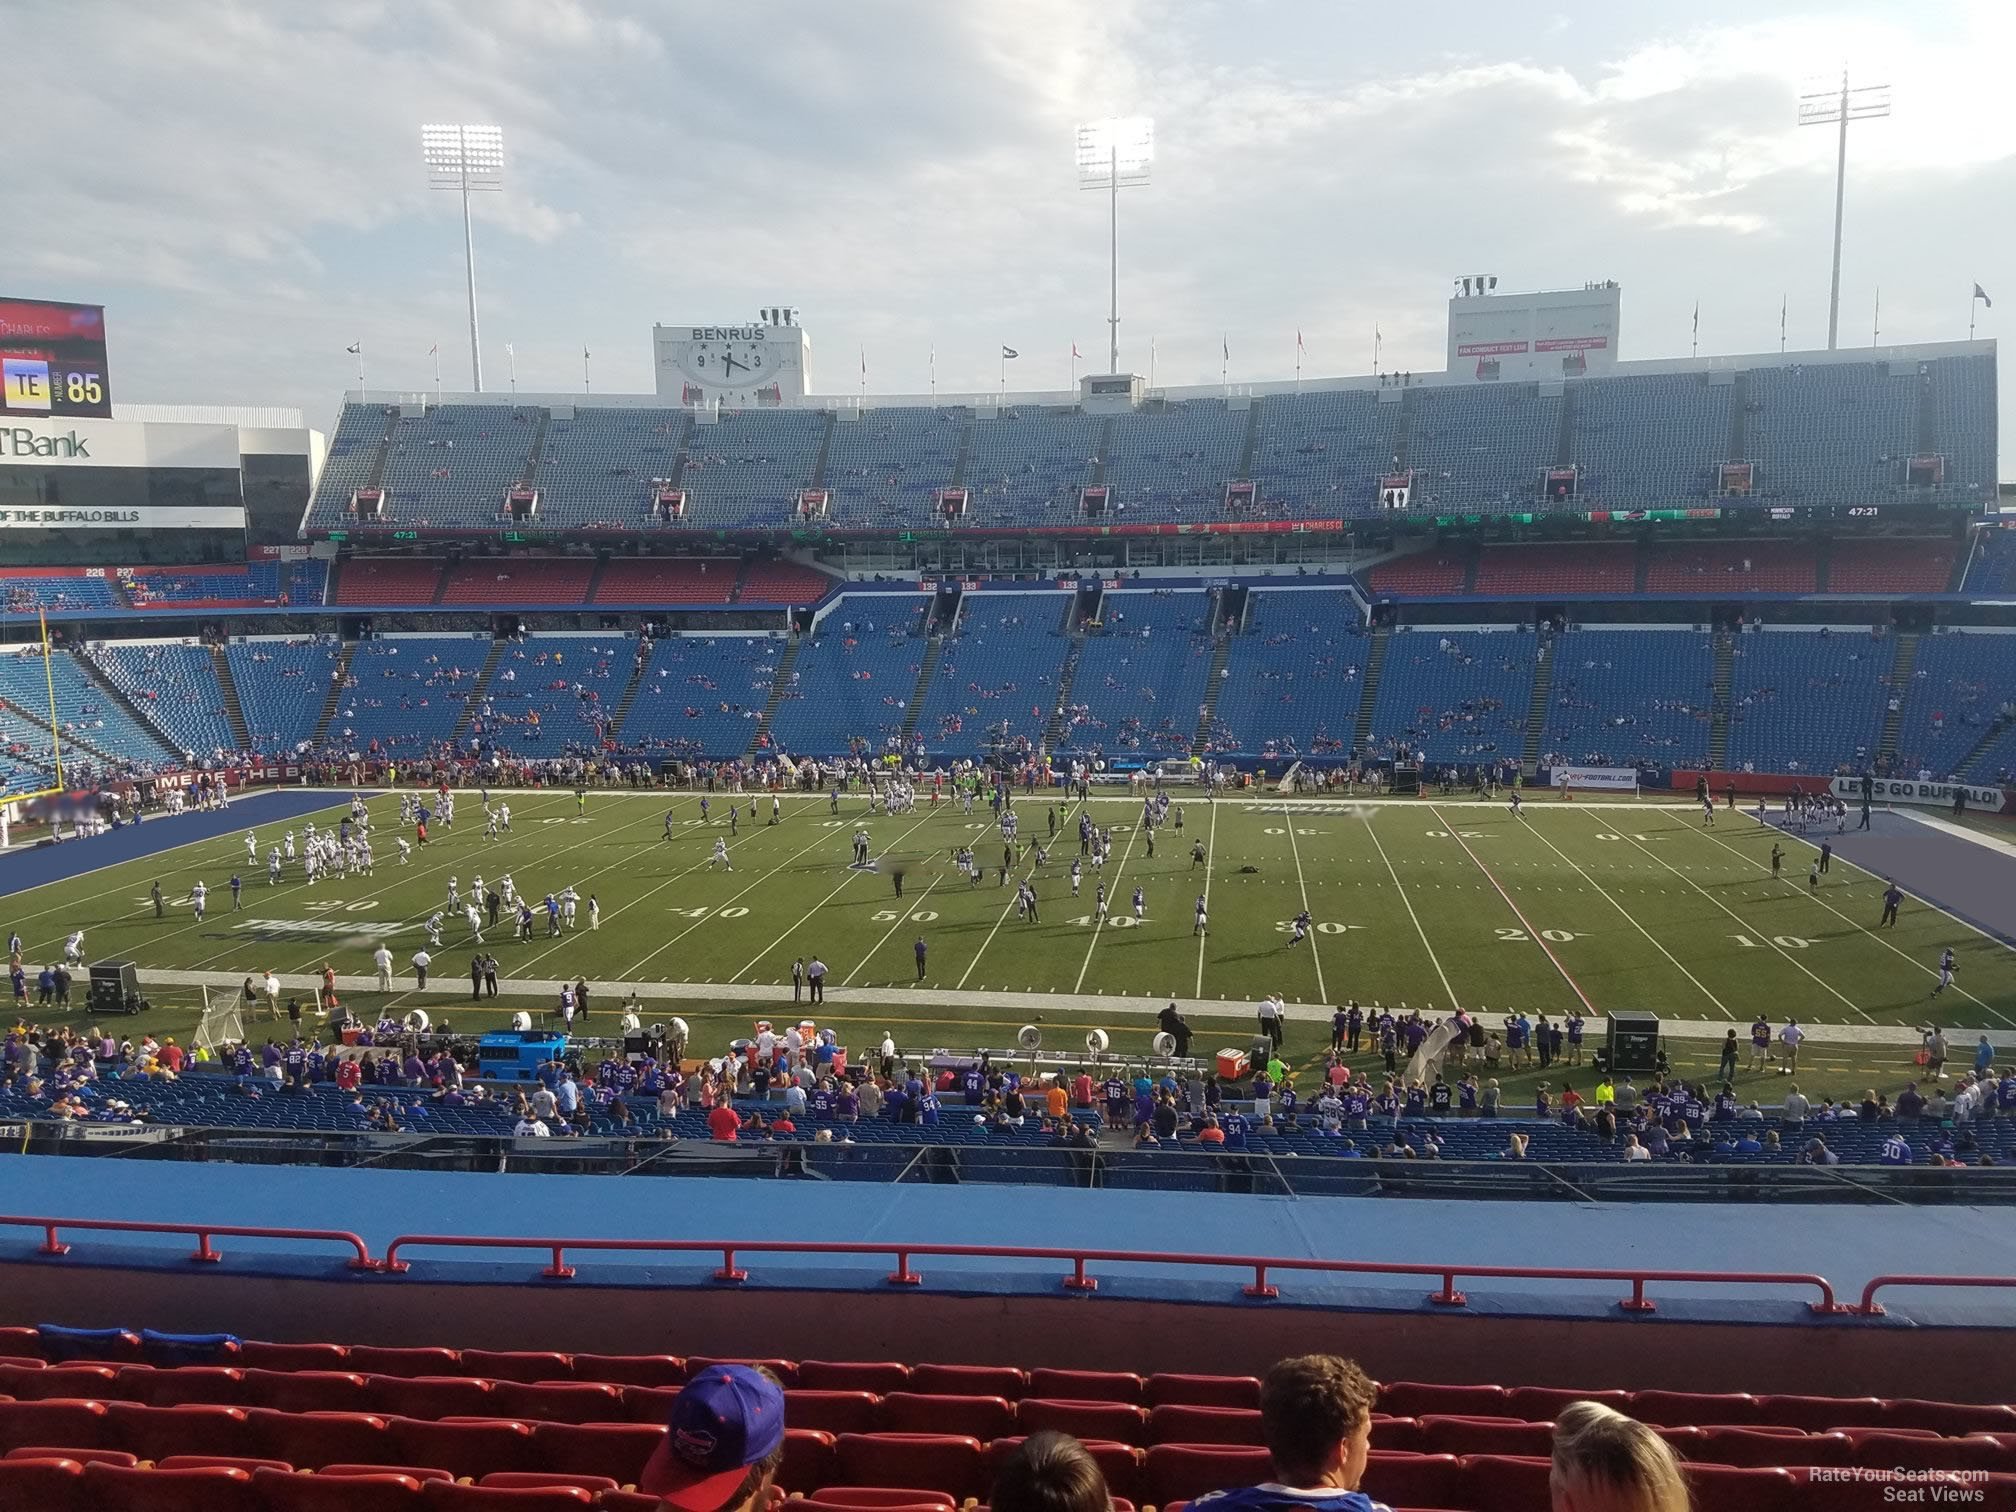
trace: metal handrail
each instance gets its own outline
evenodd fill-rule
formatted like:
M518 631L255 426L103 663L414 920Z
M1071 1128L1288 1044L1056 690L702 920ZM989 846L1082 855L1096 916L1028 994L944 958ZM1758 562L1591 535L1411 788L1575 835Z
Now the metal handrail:
M45 1237L37 1252L54 1259L68 1255L72 1247L58 1237L63 1230L193 1235L198 1239L198 1248L188 1257L193 1262L216 1263L224 1258L211 1242L213 1236L316 1241L349 1246L354 1253L347 1266L357 1270L376 1270L379 1264L362 1238L348 1231L211 1224L0 1215L0 1225L42 1229Z
M893 1256L897 1267L885 1278L890 1285L915 1286L924 1278L909 1263L916 1256L1061 1261L1072 1267L1059 1283L1065 1291L1090 1293L1100 1284L1087 1270L1093 1264L1171 1264L1253 1272L1241 1294L1258 1300L1279 1297L1269 1273L1287 1271L1339 1274L1436 1277L1442 1285L1426 1299L1440 1306L1462 1307L1469 1299L1456 1285L1457 1278L1612 1281L1629 1284L1632 1292L1617 1305L1626 1312L1649 1313L1657 1306L1645 1293L1648 1283L1747 1284L1812 1287L1820 1295L1809 1306L1816 1315L1836 1315L1852 1310L1838 1301L1832 1284L1818 1274L1469 1265L1347 1260L1190 1255L1143 1251L1011 1246L764 1240L741 1241L541 1238L492 1236L401 1235L390 1242L378 1269L398 1275L411 1269L402 1252L417 1248L473 1248L547 1251L551 1260L540 1275L551 1280L570 1280L577 1272L566 1260L567 1251L691 1253L718 1254L722 1259L712 1278L725 1285L745 1282L749 1273L736 1264L737 1255L766 1254Z
M1983 1288L2016 1288L2016 1277L1946 1276L1895 1274L1875 1276L1864 1286L1859 1303L1852 1310L1864 1316L1884 1316L1886 1310L1874 1300L1876 1292L1883 1288L1903 1286Z

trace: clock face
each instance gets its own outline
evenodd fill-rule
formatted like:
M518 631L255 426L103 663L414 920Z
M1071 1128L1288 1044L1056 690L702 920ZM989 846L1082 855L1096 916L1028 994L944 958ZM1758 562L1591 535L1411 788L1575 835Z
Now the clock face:
M779 352L761 341L691 341L682 347L678 361L681 371L694 383L710 389L736 389L763 386L776 380Z

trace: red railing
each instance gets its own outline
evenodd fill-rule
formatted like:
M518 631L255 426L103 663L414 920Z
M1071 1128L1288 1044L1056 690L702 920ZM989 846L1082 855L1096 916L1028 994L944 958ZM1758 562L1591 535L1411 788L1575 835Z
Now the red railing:
M1877 1291L1884 1288L1901 1286L1983 1288L2016 1288L2016 1277L1941 1276L1897 1274L1875 1276L1864 1286L1859 1304L1853 1310L1864 1316L1883 1316L1886 1310L1873 1299Z
M1619 1283L1630 1288L1615 1304L1625 1312L1645 1313L1657 1310L1646 1289L1653 1284L1811 1288L1817 1298L1807 1304L1816 1315L1884 1316L1877 1291L1900 1286L2016 1289L2016 1277L1885 1274L1868 1281L1858 1303L1841 1303L1827 1278L1808 1273L1435 1264L1311 1258L1232 1256L1048 1247L767 1240L560 1238L463 1235L402 1235L389 1242L382 1258L374 1257L364 1239L349 1231L258 1226L0 1215L0 1226L42 1230L38 1253L55 1260L71 1253L64 1232L188 1235L198 1240L192 1262L215 1263L224 1257L211 1241L219 1237L334 1244L349 1249L348 1269L397 1277L411 1270L406 1252L420 1248L540 1251L551 1257L540 1276L560 1282L576 1277L568 1252L701 1254L720 1257L711 1279L726 1286L745 1282L749 1274L736 1260L750 1254L892 1257L896 1267L884 1278L890 1286L917 1286L925 1279L911 1262L918 1257L1057 1262L1068 1267L1057 1283L1067 1292L1091 1293L1100 1285L1090 1266L1167 1265L1251 1273L1241 1295L1261 1300L1279 1297L1273 1273L1434 1277L1441 1285L1425 1299L1438 1306L1466 1307L1468 1298L1457 1286L1458 1278Z
M1617 1306L1628 1312L1653 1312L1657 1305L1645 1294L1648 1283L1772 1285L1815 1289L1819 1299L1808 1304L1816 1315L1848 1312L1825 1277L1798 1273L1754 1273L1503 1266L1456 1266L1402 1262L1188 1255L1138 1251L936 1244L867 1244L854 1242L579 1239L405 1235L391 1241L378 1268L396 1275L411 1268L403 1253L415 1247L546 1251L552 1258L540 1275L550 1280L571 1280L577 1271L566 1263L567 1251L693 1253L720 1255L721 1261L712 1278L721 1284L743 1283L749 1274L735 1263L738 1254L893 1256L897 1268L886 1276L887 1285L915 1286L924 1278L910 1263L917 1256L1068 1262L1071 1269L1059 1279L1064 1291L1091 1292L1100 1284L1086 1269L1093 1264L1168 1264L1252 1272L1252 1280L1241 1289L1245 1297L1275 1299L1280 1291L1268 1278L1272 1272L1435 1277L1442 1285L1426 1299L1439 1306L1467 1306L1467 1296L1455 1286L1459 1277L1613 1282L1629 1284L1631 1291Z
M71 1246L60 1239L60 1231L97 1231L194 1235L199 1246L188 1258L193 1262L216 1263L224 1256L211 1242L213 1236L329 1242L350 1247L354 1254L347 1265L354 1270L374 1270L379 1267L362 1238L346 1231L95 1219L61 1219L0 1215L0 1225L41 1229L45 1235L38 1253L57 1259L68 1254Z

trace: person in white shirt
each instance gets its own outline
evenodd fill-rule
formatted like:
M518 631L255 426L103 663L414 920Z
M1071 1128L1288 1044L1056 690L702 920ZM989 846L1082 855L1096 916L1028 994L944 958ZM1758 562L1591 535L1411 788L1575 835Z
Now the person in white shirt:
M1788 1123L1803 1123L1810 1110L1810 1100L1800 1093L1796 1084L1792 1084L1783 1100L1782 1116Z
M550 1129L544 1121L531 1117L524 1117L517 1122L513 1131L515 1137L523 1138L530 1137L543 1138L550 1137Z
M381 943L374 952L372 957L377 976L377 991L389 993L392 989L393 957L388 947Z
M1796 1019L1788 1019L1778 1036L1783 1051L1782 1068L1785 1074L1796 1074L1798 1050L1805 1034L1798 1024Z
M264 974L263 987L268 1002L270 1015L276 1020L279 1016L279 1004L281 989L281 984L277 976L270 969Z
M1628 1135L1621 1157L1626 1161L1646 1161L1652 1158L1649 1150L1641 1144L1636 1135Z
M416 972L418 988L424 989L427 984L428 969L431 965L431 955L425 948L416 951L412 957L412 964Z

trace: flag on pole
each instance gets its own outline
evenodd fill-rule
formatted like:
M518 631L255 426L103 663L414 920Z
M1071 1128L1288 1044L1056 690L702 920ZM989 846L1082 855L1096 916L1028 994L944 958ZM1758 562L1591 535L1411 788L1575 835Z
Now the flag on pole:
M506 347L507 357L515 358L515 345L507 342Z
M1229 363L1229 337L1221 333L1221 350L1222 360Z
M583 353L584 362L590 360L590 351L584 344Z
M1003 360L1016 359L1019 355L1016 349L1003 345L1001 348L1001 356Z
M1298 329L1296 336L1296 340L1298 352L1305 350L1304 341L1302 332Z
M349 345L345 350L350 354L357 354L361 353L361 342Z
M430 347L429 356L438 356L439 349L438 342Z
M1074 340L1071 345L1071 356L1073 360L1081 360L1081 354Z
M1973 298L1982 302L1985 307L1992 309L1992 299L1977 281L1973 286Z
M1698 337L1699 321L1699 303L1698 299L1694 305L1692 322L1694 335Z

